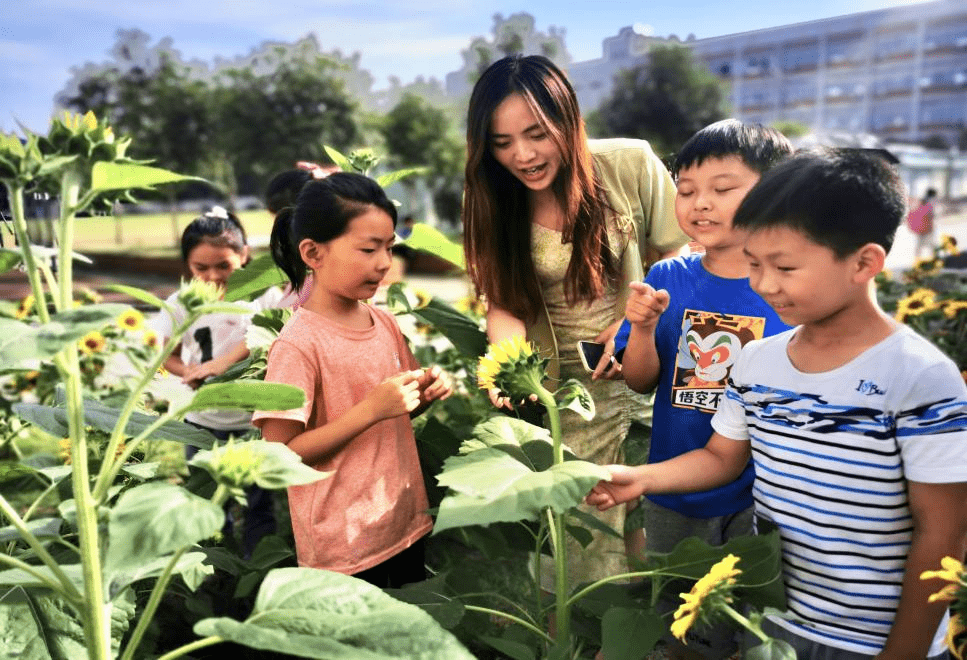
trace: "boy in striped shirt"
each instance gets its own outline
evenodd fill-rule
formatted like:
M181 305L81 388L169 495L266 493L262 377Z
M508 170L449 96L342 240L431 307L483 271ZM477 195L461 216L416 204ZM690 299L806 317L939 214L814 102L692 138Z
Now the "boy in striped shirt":
M967 535L967 388L955 364L930 343L883 312L877 304L873 279L881 270L905 211L903 188L895 171L879 156L859 149L802 153L767 171L738 208L732 225L750 231L745 250L751 267L750 284L793 329L746 345L732 370L725 396L712 421L713 435L705 447L660 463L635 467L611 466L612 481L598 483L587 501L604 509L644 494L703 491L735 479L752 455L756 474L753 490L757 526L778 526L781 538L785 582L790 619L771 619L767 632L792 644L800 659L851 660L874 657L883 660L944 657L945 603L927 604L936 584L919 580L920 572L938 567L943 556L963 557Z

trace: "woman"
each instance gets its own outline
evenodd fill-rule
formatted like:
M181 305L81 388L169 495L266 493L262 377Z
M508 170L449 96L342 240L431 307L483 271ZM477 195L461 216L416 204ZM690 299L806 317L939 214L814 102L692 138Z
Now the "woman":
M468 110L468 156L463 214L468 272L475 286L488 299L487 332L492 343L514 335L525 335L550 357L548 373L554 381L577 378L585 383L596 403L597 415L590 423L568 413L562 420L565 443L580 457L604 465L618 458L633 415L641 411L642 401L620 381L620 364L613 360L614 334L623 317L627 282L641 280L646 257L676 251L688 240L679 230L674 215L675 188L670 175L645 141L635 140L588 140L573 89L560 69L543 56L513 56L497 61L486 70L474 87ZM598 534L587 549L571 543L571 578L575 584L625 571L625 549L619 540ZM594 340L605 344L605 352L590 378L581 367L576 345L577 340ZM623 529L623 510L601 517L619 532ZM510 407L507 399L495 391L490 394L495 404Z

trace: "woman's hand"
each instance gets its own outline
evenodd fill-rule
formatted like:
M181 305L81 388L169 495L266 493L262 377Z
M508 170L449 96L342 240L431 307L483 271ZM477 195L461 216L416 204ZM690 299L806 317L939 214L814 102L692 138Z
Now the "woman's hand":
M614 338L624 319L619 319L603 330L595 339L596 342L604 345L604 351L602 356L592 373L591 380L597 380L602 378L610 380L622 379L622 364L614 357L615 349L615 343Z

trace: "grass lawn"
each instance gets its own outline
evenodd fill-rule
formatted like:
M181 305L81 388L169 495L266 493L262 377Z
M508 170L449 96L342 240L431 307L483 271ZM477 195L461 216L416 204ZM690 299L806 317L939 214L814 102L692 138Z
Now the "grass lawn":
M169 213L136 215L83 217L78 219L75 225L75 250L81 253L120 252L136 251L141 255L178 257L178 247L182 231L198 215L194 213L180 212L174 217ZM239 215L253 248L264 247L268 242L272 220L270 214L266 210L241 211Z

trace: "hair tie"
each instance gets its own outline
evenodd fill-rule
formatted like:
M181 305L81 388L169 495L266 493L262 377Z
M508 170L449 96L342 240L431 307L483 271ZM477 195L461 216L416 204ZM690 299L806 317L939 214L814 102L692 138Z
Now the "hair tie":
M327 166L323 166L313 162L307 161L299 161L295 164L297 168L309 172L313 179L319 180L325 178L331 174L340 171L340 167L333 165Z
M207 217L217 218L227 220L229 219L229 215L227 210L223 207L219 206L213 206L209 211L204 214L206 218Z

